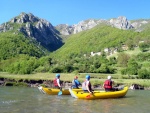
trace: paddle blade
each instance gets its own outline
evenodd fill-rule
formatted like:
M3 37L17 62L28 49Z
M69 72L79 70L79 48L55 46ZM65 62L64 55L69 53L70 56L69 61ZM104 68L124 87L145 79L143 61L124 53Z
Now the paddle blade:
M45 94L45 92L42 87L43 86L38 86L39 91L44 94Z
M90 94L86 96L86 98L90 98L92 96Z
M62 95L62 91L59 91L58 94L58 96Z
M90 98L93 94L94 93L91 94L90 92L90 94L86 96L86 98Z

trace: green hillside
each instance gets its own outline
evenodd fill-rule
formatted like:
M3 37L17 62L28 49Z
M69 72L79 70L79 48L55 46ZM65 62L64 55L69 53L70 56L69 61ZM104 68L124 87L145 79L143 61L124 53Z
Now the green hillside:
M94 29L87 30L71 36L67 39L64 45L59 49L57 51L50 54L52 64L50 68L51 72L72 72L74 71L82 73L109 73L113 74L113 73L133 75L139 75L141 79L142 78L150 78L149 69L149 65L150 65L148 56L150 55L149 50L150 52L150 40L148 30L149 32L148 25L146 30L142 32L136 32L133 30L122 30L105 25L100 25L93 28ZM114 54L110 56L108 53L104 52L104 48L109 48L111 51L117 49L117 53ZM90 52L99 52L103 53L99 56L96 56L92 57ZM122 49L124 44L127 48L126 50Z
M55 58L64 59L69 57L70 55L75 54L79 54L83 56L85 54L90 54L90 52L99 52L104 50L104 48L118 48L120 51L122 44L124 44L129 40L133 41L136 40L137 37L143 38L141 33L138 33L131 30L122 30L108 26L104 25L100 25L92 29L85 31L79 33L74 35L70 36L62 47L52 54Z
M43 51L44 48L41 48L36 41L31 38L28 38L21 34L14 34L14 32L10 32L0 33L0 41L1 45L0 52L0 71L4 71L17 74L28 74L36 72L64 73L99 73L112 74L135 75L140 75L136 78L150 78L149 69L150 64L149 62L150 60L148 56L150 56L150 42L148 25L146 30L142 32L136 32L133 30L121 30L110 26L104 25L98 25L92 29L81 32L77 34L72 35L66 38L65 43L62 47L52 53L48 55L44 56L45 54ZM110 56L110 52L107 53L103 51L105 48L109 48L109 51L114 52L115 49L118 52ZM93 57L91 56L91 52L101 52L100 56L97 55ZM125 50L123 49L123 45L129 48Z
M0 33L0 60L5 60L10 58L15 57L20 54L28 54L30 56L40 57L44 55L44 54L41 48L36 46L39 45L35 43L37 42L33 40L26 37L20 33L19 34L15 34L12 32L3 32L5 33Z

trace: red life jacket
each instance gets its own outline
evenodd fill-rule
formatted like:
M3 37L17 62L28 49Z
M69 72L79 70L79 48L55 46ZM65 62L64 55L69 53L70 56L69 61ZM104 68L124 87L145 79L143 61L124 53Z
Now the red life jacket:
M54 86L58 86L57 82L57 78L56 77L53 81Z
M104 83L104 88L111 89L112 89L112 81L110 80L106 80Z

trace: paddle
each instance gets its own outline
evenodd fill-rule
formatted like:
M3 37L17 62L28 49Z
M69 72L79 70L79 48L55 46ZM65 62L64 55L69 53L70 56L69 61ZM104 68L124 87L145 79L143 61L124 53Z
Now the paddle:
M90 98L91 96L91 94L90 94L86 96L86 98Z
M91 94L90 92L90 94L86 96L86 98L90 98L93 94L94 93Z
M58 94L58 96L62 95L62 91L59 91Z
M43 86L38 86L39 91L44 94L45 94L45 92L42 87Z
M62 95L62 89L61 87L59 93L58 91L58 96Z

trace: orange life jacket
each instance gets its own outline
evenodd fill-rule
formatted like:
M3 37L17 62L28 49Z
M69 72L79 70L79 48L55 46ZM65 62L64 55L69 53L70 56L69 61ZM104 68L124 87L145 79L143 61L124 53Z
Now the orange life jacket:
M112 81L110 80L106 80L104 83L104 88L111 89L112 89Z

